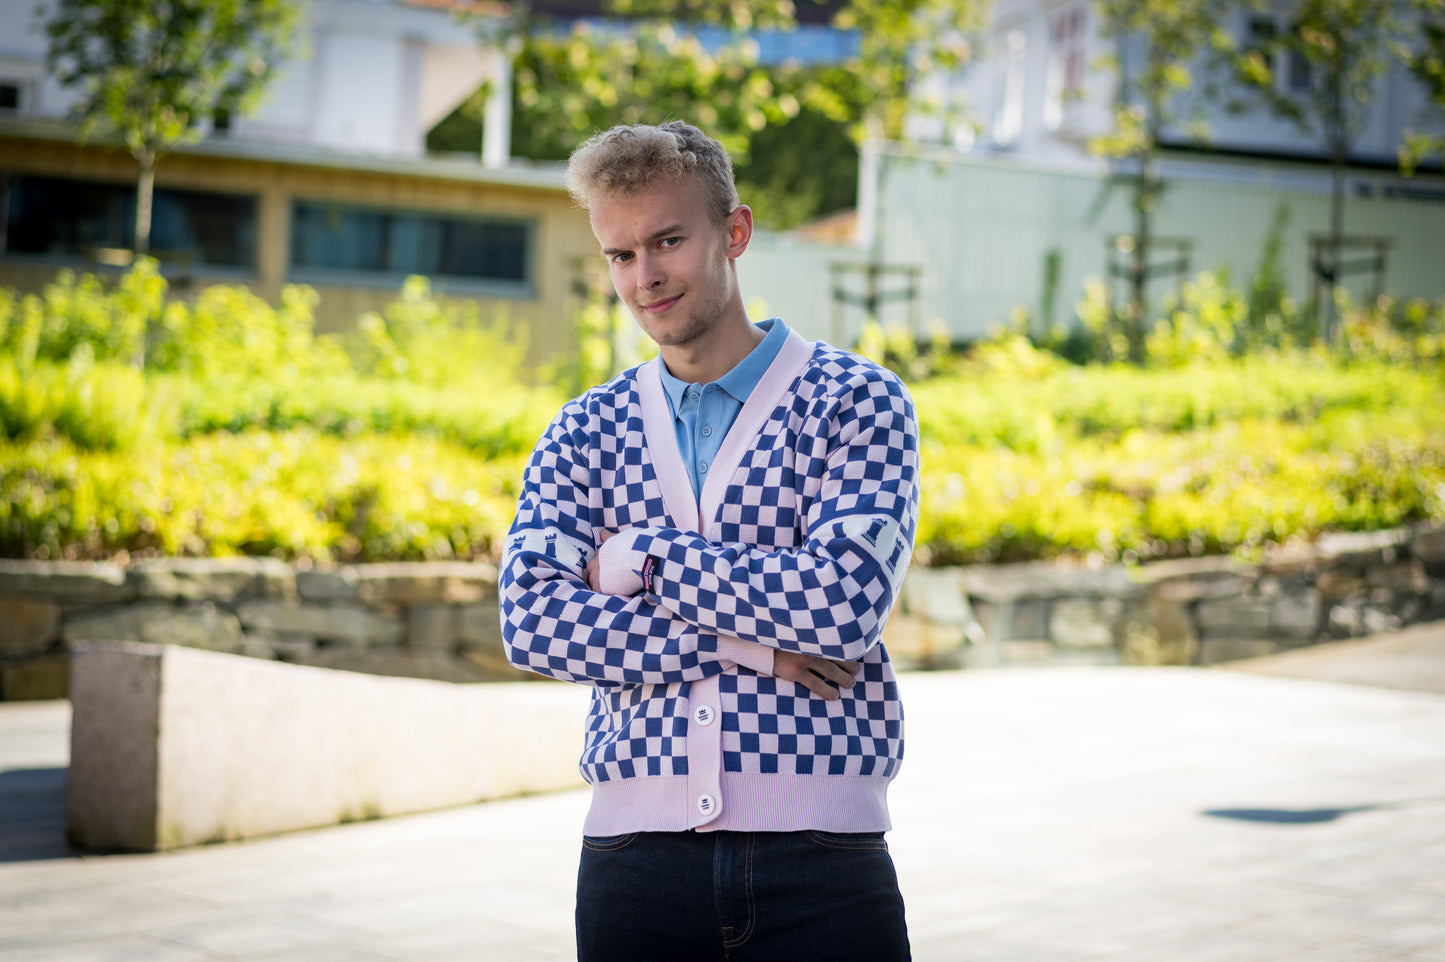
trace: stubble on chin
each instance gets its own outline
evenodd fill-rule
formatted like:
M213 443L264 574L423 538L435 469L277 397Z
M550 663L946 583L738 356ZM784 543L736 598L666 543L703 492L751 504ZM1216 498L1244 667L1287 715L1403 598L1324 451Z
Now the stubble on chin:
M674 321L654 318L644 312L634 311L634 316L645 333L660 347L678 347L692 343L705 334L709 326L706 322L694 316L681 317Z

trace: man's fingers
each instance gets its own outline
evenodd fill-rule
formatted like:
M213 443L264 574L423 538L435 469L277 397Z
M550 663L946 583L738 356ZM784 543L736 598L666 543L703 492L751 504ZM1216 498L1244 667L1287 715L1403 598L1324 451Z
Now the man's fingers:
M805 671L798 682L815 694L827 700L837 700L840 696L838 689L815 673L811 671Z
M811 673L836 686L844 688L852 688L856 682L855 675L859 667L856 663L848 662L839 663L821 659L815 659L807 666Z
M827 700L836 700L839 696L838 688L852 688L856 683L856 677L862 666L856 662L836 662L821 658L794 653L776 652L775 657L775 672L777 676L804 686L810 691Z

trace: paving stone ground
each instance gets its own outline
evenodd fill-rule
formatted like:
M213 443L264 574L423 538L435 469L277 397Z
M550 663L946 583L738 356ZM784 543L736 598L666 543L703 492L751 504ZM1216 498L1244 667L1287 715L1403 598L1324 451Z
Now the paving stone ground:
M930 962L1445 962L1445 691L1427 679L1445 657L1445 623L1409 636L1339 651L1359 666L1349 671L1320 651L1305 665L1219 669L1052 668L906 675L903 680L909 752L891 798L896 829L889 836L908 906L915 959ZM68 851L63 840L63 797L69 711L62 703L0 704L0 958L8 962L199 962L349 962L572 959L572 891L585 793L569 792L158 855L87 856Z

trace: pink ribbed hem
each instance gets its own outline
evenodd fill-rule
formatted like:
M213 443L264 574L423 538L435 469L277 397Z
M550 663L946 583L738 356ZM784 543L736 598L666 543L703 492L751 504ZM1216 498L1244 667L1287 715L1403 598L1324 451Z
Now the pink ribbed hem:
M719 812L709 821L699 815L685 776L640 777L594 784L591 806L582 829L587 836L608 836L640 831L730 830L735 831L798 831L808 829L833 832L870 832L891 830L886 795L891 779L876 776L820 775L749 775L726 773L721 777L722 801Z

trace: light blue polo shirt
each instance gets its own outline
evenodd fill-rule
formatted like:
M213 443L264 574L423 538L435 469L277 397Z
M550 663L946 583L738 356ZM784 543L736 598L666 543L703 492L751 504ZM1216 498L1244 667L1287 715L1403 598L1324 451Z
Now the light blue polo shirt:
M777 355L787 336L788 329L781 319L773 318L757 323L766 335L746 357L720 378L706 385L685 383L671 374L662 362L659 375L673 415L677 442L696 497L700 497L701 489L727 433L734 423L743 405Z

